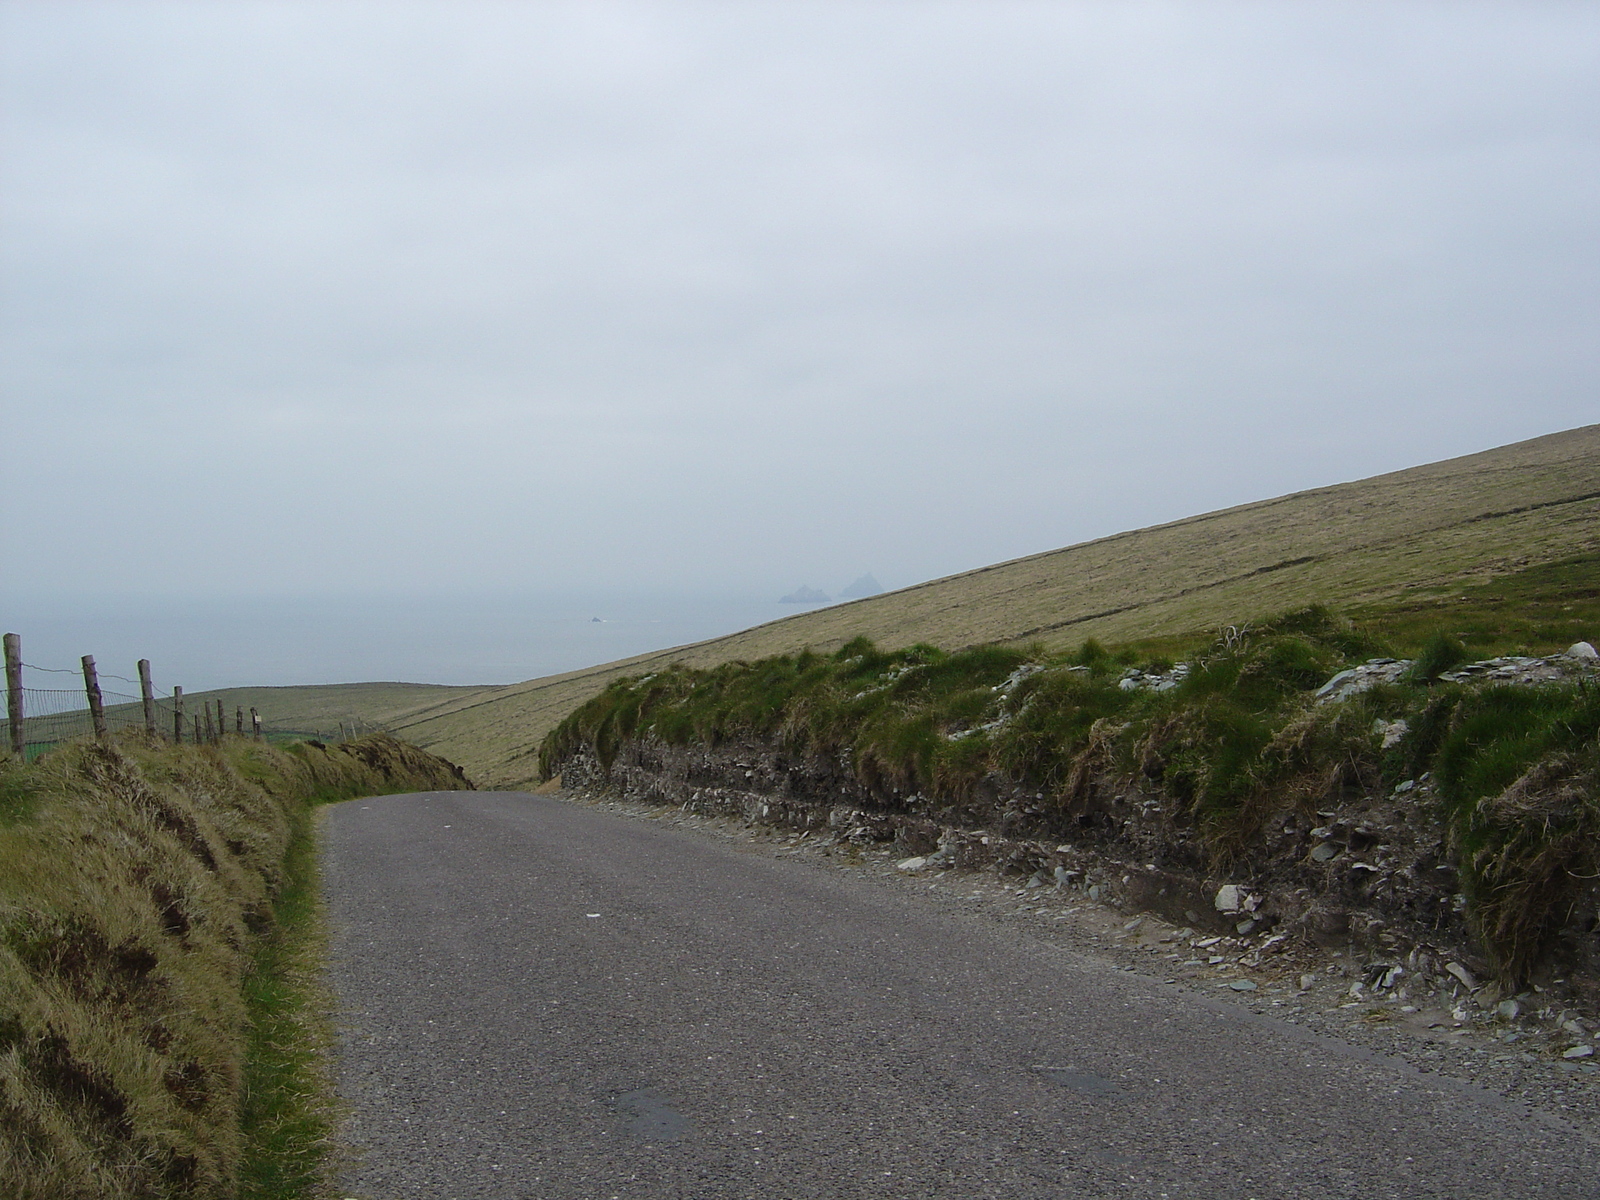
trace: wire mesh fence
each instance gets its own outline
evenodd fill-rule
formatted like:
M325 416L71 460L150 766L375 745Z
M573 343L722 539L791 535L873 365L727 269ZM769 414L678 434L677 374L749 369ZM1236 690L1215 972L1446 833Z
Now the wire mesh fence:
M338 731L268 729L255 708L236 706L230 714L222 700L199 696L184 697L182 688L156 689L149 675L149 661L139 662L140 680L99 672L92 656L84 656L80 670L31 664L22 661L19 635L5 634L6 699L10 750L30 761L56 747L76 739L115 735L131 730L177 742L212 743L228 735L291 741L312 738L334 743L359 734L360 721L340 721ZM78 687L67 683L75 675L82 679Z

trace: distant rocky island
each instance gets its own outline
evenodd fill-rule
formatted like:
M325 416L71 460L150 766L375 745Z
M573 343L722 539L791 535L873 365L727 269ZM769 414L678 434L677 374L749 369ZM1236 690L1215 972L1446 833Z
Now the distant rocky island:
M872 574L868 573L859 577L839 592L839 599L858 599L882 594L885 590ZM789 604L829 604L833 599L826 593L802 584L789 594L781 597L779 602Z
M884 589L871 573L867 573L858 578L839 593L841 599L865 598L883 593Z

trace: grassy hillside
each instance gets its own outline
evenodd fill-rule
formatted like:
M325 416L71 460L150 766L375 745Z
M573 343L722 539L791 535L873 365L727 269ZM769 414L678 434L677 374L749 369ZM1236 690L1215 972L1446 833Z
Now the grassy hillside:
M231 727L236 710L256 708L268 733L291 733L303 735L336 734L344 722L360 728L386 728L400 719L418 719L439 708L502 689L491 686L456 686L386 682L298 686L229 688L186 694L186 712L198 712L202 703L213 707L220 698Z
M1433 627L1445 619L1475 620L1498 601L1482 589L1509 575L1522 579L1520 597L1500 597L1501 607L1544 593L1558 614L1572 582L1557 572L1540 577L1529 569L1600 553L1600 426L1590 426L1443 462L1215 512L1003 563L864 600L809 612L722 638L544 679L445 698L426 712L395 715L391 728L462 765L484 785L512 785L535 779L538 744L560 719L616 678L680 662L698 667L797 651L807 646L826 652L861 634L888 648L926 642L951 649L986 642L1065 648L1084 641L1159 643L1258 615L1320 602L1375 619ZM1527 628L1530 649L1554 649L1561 634L1552 624L1545 637ZM1481 645L1487 652L1502 648L1496 634Z

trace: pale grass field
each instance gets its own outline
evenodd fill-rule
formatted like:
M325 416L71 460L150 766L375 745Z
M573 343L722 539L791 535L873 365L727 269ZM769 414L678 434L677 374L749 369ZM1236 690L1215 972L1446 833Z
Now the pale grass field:
M804 613L728 636L525 683L477 689L415 688L396 684L342 685L342 689L260 689L286 718L304 692L308 712L361 716L463 766L480 786L517 786L534 780L538 743L561 717L620 675L645 673L673 662L702 666L812 648L827 651L862 633L888 648L924 641L951 648L983 642L1040 642L1050 649L1077 644L1089 636L1110 643L1200 632L1313 602L1349 607L1434 593L1600 547L1600 424L1347 484L1292 494L1014 560L851 603Z

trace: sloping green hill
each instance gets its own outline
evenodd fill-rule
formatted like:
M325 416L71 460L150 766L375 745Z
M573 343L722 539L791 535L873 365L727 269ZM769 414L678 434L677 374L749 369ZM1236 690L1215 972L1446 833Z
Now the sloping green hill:
M1317 601L1343 608L1432 610L1469 586L1600 550L1600 428L1599 424L1355 482L1280 497L1083 543L789 618L705 642L503 688L472 689L387 718L388 728L464 766L479 784L510 786L534 779L539 740L559 719L618 675L643 673L677 660L696 666L813 648L829 650L862 633L888 648L923 641L953 648L980 642L1040 642L1055 648L1091 637L1110 642L1170 638Z
M230 730L237 711L243 709L247 726L250 709L257 709L267 732L336 736L345 724L362 731L388 727L399 720L415 720L474 697L502 690L493 686L456 686L387 682L343 684L228 688L189 693L185 698L186 711L192 714L221 700Z
M1232 508L1019 559L847 604L811 611L710 641L514 685L466 687L389 683L230 689L190 696L191 706L221 698L227 712L256 706L271 728L330 733L346 722L390 728L458 762L485 783L523 782L533 777L532 751L555 721L618 675L644 672L676 660L699 666L801 649L834 647L861 633L888 647L923 641L954 647L987 641L1073 645L1089 636L1110 642L1173 638L1316 600L1388 619L1407 612L1419 629L1448 603L1490 581L1600 549L1600 426L1590 426L1453 460ZM1582 584L1544 574L1544 591ZM1504 603L1526 604L1534 594L1524 587Z

